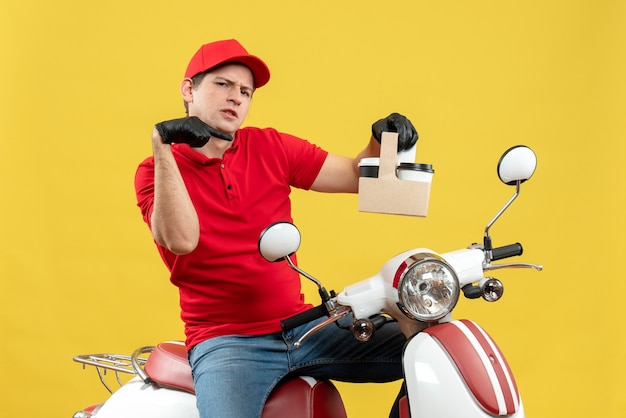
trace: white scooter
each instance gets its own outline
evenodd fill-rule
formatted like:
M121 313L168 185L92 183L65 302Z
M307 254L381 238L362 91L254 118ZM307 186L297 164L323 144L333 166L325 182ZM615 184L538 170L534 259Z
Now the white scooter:
M327 292L319 281L296 266L289 258L300 246L300 233L293 224L282 222L271 225L264 230L259 241L259 252L269 261L285 260L293 269L317 284L323 304L282 322L283 329L287 330L320 317L328 318L304 335L294 345L299 348L313 334L351 314L354 318L351 328L353 337L364 342L370 339L376 330L391 318L396 321L407 338L403 359L407 395L401 402L401 417L464 418L501 416L519 418L525 417L522 401L512 373L503 355L491 337L476 323L468 320L452 320L451 314L461 294L470 299L482 298L491 302L499 300L503 293L503 284L496 278L485 276L485 272L506 268L533 268L541 271L542 266L522 263L496 264L491 262L523 254L519 243L493 248L489 230L494 223L519 195L521 184L532 176L536 167L536 156L529 147L517 146L505 151L498 164L498 174L503 183L517 187L514 195L486 226L482 245L472 244L468 248L440 254L425 248L418 248L401 253L387 261L376 275L347 287L341 293ZM130 356L102 354L76 356L74 360L83 364L95 366L102 382L113 394L106 402L78 411L73 418L124 418L137 417L170 418L197 417L191 374L184 346L177 342L166 342L153 347L140 348ZM265 406L262 418L346 418L345 408L333 383L298 376L281 383L274 391ZM104 375L107 370L113 370L122 388L114 392L108 388ZM124 384L119 378L119 373L128 373L137 376Z

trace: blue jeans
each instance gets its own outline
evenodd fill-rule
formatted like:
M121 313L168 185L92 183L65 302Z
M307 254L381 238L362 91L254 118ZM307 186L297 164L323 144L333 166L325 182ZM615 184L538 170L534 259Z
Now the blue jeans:
M271 391L281 379L290 374L311 376L323 379L352 382L389 382L402 378L402 350L406 340L395 323L389 323L378 330L369 342L359 343L352 336L351 332L331 324L305 341L300 348L294 348L293 343L321 319L286 332L257 336L228 336L212 338L196 345L188 355L193 373L198 407L201 418L259 418L264 404Z

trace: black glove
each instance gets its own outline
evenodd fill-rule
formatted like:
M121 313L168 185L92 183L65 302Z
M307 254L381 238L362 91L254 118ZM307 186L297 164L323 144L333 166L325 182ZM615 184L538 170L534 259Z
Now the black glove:
M155 125L162 138L162 142L166 144L177 143L186 143L193 147L202 147L208 142L211 136L223 139L223 140L232 141L233 137L227 134L223 133L208 125L197 117L193 116L161 122Z
M404 116L397 113L391 113L388 117L379 120L372 125L372 133L375 139L380 143L381 141L382 132L394 132L398 133L398 151L403 151L412 148L416 143L418 139L418 134L411 122Z

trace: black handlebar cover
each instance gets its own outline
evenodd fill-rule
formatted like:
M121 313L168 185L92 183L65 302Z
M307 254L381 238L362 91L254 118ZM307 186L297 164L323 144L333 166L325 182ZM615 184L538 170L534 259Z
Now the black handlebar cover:
M303 312L295 315L291 317L285 319L281 321L281 327L283 331L287 331L322 317L328 315L327 311L324 305L319 305Z
M500 247L494 248L492 251L492 260L499 260L511 257L516 256L522 255L523 251L523 247L520 243L512 244Z

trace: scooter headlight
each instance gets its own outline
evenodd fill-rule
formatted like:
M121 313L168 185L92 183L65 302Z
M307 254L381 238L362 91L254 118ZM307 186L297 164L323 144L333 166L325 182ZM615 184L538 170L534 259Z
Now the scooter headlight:
M446 316L454 307L458 301L460 290L459 281L453 268L443 259L436 255L428 253L419 253L411 256L401 265L396 274L399 305L404 314L413 319L426 322L434 322Z

